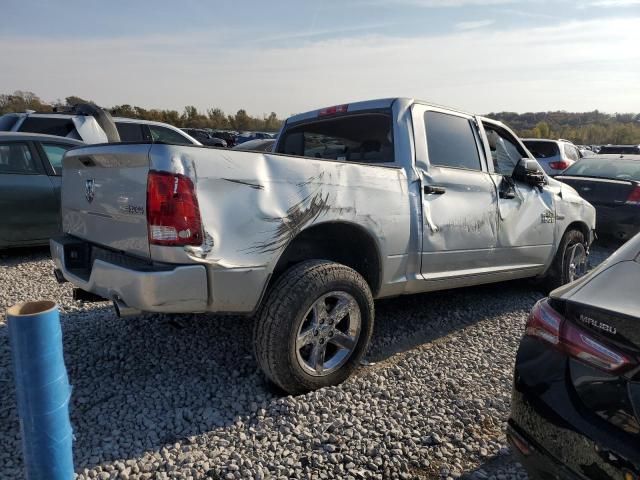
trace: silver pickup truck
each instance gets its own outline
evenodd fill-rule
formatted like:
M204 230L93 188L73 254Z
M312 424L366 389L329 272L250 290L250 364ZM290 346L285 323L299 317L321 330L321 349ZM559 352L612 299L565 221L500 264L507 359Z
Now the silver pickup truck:
M294 116L286 120L272 154L164 144L106 144L73 149L65 155L62 191L63 236L50 241L58 280L71 282L84 291L112 300L120 316L145 312L229 312L256 316L254 343L258 363L273 382L293 394L341 382L353 371L366 351L371 336L374 317L374 299L530 277L552 289L584 274L595 225L595 210L570 187L547 177L514 133L499 122L407 98L395 98L340 105Z

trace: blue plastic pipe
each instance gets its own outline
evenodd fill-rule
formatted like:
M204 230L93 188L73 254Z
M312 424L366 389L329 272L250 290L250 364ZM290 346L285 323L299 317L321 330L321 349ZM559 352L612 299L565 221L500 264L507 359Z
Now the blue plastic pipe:
M27 480L71 480L74 475L72 447L72 430L69 417L69 403L71 392L63 356L62 334L57 305L49 300L17 304L7 310L8 329L12 354L17 396L17 400L26 476Z

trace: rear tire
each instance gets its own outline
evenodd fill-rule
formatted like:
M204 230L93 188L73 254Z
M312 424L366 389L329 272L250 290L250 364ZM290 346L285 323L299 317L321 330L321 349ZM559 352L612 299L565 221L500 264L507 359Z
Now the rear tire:
M373 298L369 286L361 275L349 267L328 261L310 260L296 265L284 273L269 292L257 316L254 334L254 345L257 362L269 379L278 386L290 394L298 394L341 383L354 371L368 347L373 328L374 314Z
M564 234L551 266L541 283L545 293L549 292L584 275L588 266L587 247L583 233L578 230L569 230Z

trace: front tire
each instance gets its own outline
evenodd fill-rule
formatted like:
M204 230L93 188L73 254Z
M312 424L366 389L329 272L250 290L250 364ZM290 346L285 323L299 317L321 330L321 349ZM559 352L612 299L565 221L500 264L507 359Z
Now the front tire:
M312 260L303 262L287 270L277 281L268 294L256 320L254 343L257 361L268 378L278 386L290 394L300 394L323 387L339 384L347 378L357 366L368 347L373 328L374 314L373 298L369 286L361 275L349 267L328 261Z
M569 230L564 234L549 271L542 281L544 289L547 293L563 285L578 279L586 273L588 269L588 251L583 232L576 230Z

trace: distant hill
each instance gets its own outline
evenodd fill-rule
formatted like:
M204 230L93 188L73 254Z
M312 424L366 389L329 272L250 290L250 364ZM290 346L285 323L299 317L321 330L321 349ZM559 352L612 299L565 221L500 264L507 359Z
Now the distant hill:
M486 116L506 123L522 137L547 138L564 138L579 144L640 144L640 114L629 113L617 114L609 114L596 111L580 113L562 111L517 113L513 112L505 112L491 113ZM226 114L221 109L213 107L201 112L193 106L186 106L182 111L162 109L147 109L130 105L117 105L109 109L113 115L165 122L180 127L268 131L277 131L283 123L274 112L260 117L253 117L243 109L238 110L235 115ZM11 94L0 94L0 114L12 112L22 112L28 109L38 111L51 111L54 106L69 106L88 101L79 97L70 96L52 103L43 102L35 93L24 91L17 91Z
M640 114L629 113L619 114L608 114L596 111L580 113L562 111L544 112L529 112L520 114L513 112L507 112L489 113L488 117L504 122L518 133L523 138L531 137L538 138L562 138L570 140L578 144L640 144Z

